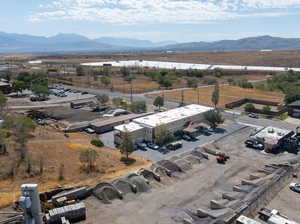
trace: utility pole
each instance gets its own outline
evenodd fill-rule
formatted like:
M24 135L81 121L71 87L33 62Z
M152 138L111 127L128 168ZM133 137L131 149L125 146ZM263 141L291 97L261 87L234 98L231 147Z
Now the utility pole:
M184 90L181 90L181 106L185 105L184 104Z
M130 93L131 91L130 99L132 105L133 102L133 92L132 79L130 82Z
M198 100L197 101L199 105L200 103L200 90L201 89L197 88L197 94Z

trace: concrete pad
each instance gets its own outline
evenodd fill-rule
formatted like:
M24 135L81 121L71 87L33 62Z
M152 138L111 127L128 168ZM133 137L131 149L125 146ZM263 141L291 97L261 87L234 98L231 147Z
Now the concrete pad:
M225 192L227 193L223 193L222 196L223 199L226 199L230 201L233 201L237 199L241 198L242 194L238 192Z
M221 199L223 200L211 200L210 203L210 208L214 210L226 208L226 205L229 201L225 199Z
M234 212L233 210L229 208L225 208L216 210L207 209L199 208L201 209L197 209L197 216L201 218L207 217L208 216L214 219L218 219L224 217L230 216L234 214Z

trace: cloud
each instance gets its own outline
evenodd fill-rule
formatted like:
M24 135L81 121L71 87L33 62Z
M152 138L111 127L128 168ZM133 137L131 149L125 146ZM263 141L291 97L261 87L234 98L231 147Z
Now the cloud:
M30 17L30 21L57 20L75 20L98 21L105 23L119 24L160 23L196 23L225 20L243 17L262 16L280 16L287 12L274 12L275 9L283 9L291 7L300 7L300 0L55 0L40 12L35 14Z

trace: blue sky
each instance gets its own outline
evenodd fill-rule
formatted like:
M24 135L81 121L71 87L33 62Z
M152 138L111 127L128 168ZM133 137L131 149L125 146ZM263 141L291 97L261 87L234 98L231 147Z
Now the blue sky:
M21 33L50 36L59 33L78 33L92 38L102 36L125 37L151 40L156 41L174 40L179 42L194 41L213 41L223 39L236 39L244 37L263 35L269 35L285 37L300 37L299 23L300 19L300 0L1 0L0 17L0 31L15 33Z

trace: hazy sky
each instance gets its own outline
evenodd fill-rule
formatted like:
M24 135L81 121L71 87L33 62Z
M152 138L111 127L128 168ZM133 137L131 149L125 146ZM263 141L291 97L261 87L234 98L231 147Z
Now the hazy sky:
M59 33L73 33L82 34L89 37L111 36L116 37L126 37L144 39L155 41L174 40L179 42L192 41L211 41L223 39L237 39L243 37L262 35L270 35L286 37L300 37L300 0L0 0L0 31L15 33L21 33L50 36Z

